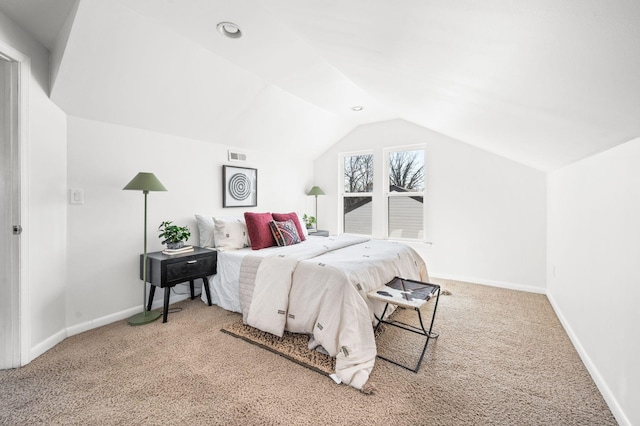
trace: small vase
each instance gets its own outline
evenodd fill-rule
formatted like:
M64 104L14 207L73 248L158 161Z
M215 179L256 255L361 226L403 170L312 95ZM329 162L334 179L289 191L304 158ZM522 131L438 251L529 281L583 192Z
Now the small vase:
M185 242L181 241L176 243L171 242L167 242L167 248L170 249L179 249L183 247Z

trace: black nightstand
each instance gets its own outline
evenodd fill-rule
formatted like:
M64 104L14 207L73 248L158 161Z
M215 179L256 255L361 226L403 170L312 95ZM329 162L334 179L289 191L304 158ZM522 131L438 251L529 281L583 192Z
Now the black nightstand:
M317 230L315 231L310 231L307 233L311 236L315 236L328 237L329 235L329 231L325 230Z
M171 287L186 281L190 281L191 299L194 300L194 280L199 278L203 279L203 287L206 293L208 304L212 306L208 277L217 273L217 251L198 247L194 247L194 251L189 253L174 255L166 255L161 252L147 253L147 282L151 283L147 310L151 309L156 287L164 288L164 299L163 322L167 322L169 300ZM143 279L143 255L140 255L140 279Z

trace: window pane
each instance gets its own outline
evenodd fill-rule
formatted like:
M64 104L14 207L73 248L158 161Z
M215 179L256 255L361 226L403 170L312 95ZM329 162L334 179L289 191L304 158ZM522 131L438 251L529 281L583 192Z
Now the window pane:
M390 192L420 192L424 191L424 150L414 150L412 151L403 151L391 152L389 155L389 180Z
M372 197L344 197L344 232L358 234L371 235L372 231Z
M373 155L369 154L370 155L357 155L344 157L344 189L346 193L364 193L373 191L374 168L373 165Z
M424 226L423 223L423 197L401 196L396 196L392 197L388 197L388 216L389 238L407 238L422 239Z

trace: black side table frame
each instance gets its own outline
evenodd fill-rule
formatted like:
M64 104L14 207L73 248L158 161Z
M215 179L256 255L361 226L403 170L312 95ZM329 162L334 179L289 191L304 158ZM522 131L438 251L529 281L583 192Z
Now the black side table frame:
M439 334L433 331L433 326L440 296L440 286L436 284L426 283L415 281L401 279L396 277L394 280L400 280L404 283L411 283L414 289L422 290L426 289L430 290L429 294L418 296L424 298L417 302L418 306L413 306L413 303L407 304L400 300L393 300L393 298L385 295L380 295L379 291L385 292L384 287L368 294L370 298L386 302L381 318L374 314L375 318L379 321L374 330L376 333L381 324L386 324L420 335L425 336L426 340L416 365L412 367L405 365L381 355L377 355L377 357L411 371L417 373L423 360L429 341L438 338ZM405 323L398 320L383 320L390 304L409 309L417 311L420 327ZM420 307L426 303L435 293L436 299L428 331L424 325Z
M168 287L164 287L164 294L163 317L163 322L167 322L169 299L170 301L170 291L175 285ZM203 282L203 287L206 293L208 305L212 306L209 283L208 277L204 276L200 278L202 278ZM149 296L147 308L147 311L150 311L153 303L156 287L155 285L151 285L149 291ZM194 291L194 279L189 280L190 286L190 300L193 300L195 298Z
M167 322L168 310L171 288L177 284L189 281L190 285L190 294L192 301L195 297L194 292L194 280L201 278L203 282L203 288L206 293L208 305L212 306L208 277L217 273L217 252L195 246L193 251L186 253L171 256L158 252L148 253L147 258L147 282L151 284L147 306L150 311L157 286L164 289L163 322ZM142 279L143 256L140 255L140 278Z

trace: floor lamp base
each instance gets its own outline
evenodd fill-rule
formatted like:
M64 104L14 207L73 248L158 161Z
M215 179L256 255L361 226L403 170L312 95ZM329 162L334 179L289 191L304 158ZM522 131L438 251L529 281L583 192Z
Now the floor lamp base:
M142 325L147 324L156 320L162 315L159 311L144 311L140 313L133 316L128 319L128 323L133 326Z

